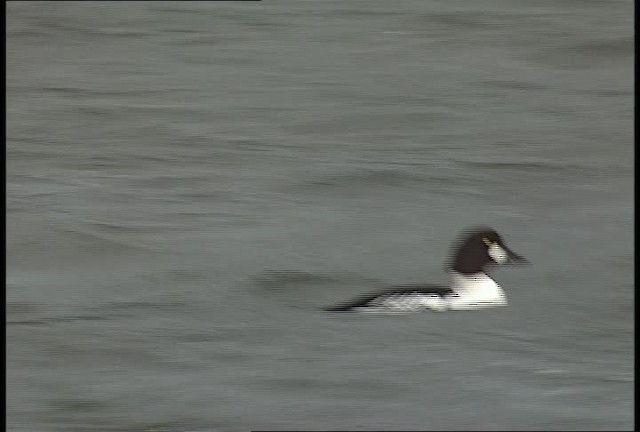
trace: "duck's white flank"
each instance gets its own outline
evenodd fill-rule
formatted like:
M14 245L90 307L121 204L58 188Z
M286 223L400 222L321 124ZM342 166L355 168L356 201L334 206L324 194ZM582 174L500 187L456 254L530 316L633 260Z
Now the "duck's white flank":
M456 294L448 298L448 308L454 310L465 310L506 305L507 301L503 290L493 279L486 274L482 272L470 275L465 275L453 272L451 275L451 287Z

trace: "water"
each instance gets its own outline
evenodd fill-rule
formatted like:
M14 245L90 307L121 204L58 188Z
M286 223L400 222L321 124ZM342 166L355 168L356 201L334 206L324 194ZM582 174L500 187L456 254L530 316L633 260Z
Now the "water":
M254 429L556 430L633 428L633 286L632 241L633 73L632 2L407 1L376 1L154 2L10 2L7 6L7 424L10 431L238 431ZM494 226L533 265L495 271L495 277L508 293L509 307L485 311L382 316L335 316L319 308L392 284L446 281L441 266L449 244L462 228L479 224Z

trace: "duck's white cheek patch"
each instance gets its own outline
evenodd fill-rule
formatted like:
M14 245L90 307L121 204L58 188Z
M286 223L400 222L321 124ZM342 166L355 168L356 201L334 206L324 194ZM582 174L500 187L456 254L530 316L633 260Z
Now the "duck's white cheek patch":
M496 263L500 264L504 264L508 259L508 255L506 251L502 247L497 244L492 244L488 249L488 254Z

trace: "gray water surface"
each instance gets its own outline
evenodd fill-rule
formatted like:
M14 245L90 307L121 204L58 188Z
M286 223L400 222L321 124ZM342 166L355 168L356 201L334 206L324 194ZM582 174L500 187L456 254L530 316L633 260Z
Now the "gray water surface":
M8 2L7 7L7 424L10 431L244 431L252 429L325 430L620 430L633 428L633 4L629 1L335 1L235 2ZM460 229L479 224L492 226L533 265L495 270L494 276L507 292L510 306L486 311L387 315L340 315L324 313L320 308L392 284L446 282L441 263Z

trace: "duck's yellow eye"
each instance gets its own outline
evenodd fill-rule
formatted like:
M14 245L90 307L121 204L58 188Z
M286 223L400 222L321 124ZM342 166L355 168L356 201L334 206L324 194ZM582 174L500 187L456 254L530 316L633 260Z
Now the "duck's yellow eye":
M490 247L491 246L494 244L489 240L490 239L484 238L482 239L485 244Z

